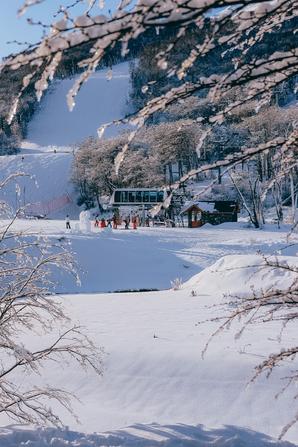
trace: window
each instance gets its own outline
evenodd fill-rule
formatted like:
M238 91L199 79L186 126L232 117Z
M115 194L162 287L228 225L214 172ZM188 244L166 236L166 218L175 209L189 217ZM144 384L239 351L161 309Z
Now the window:
M155 191L150 191L149 194L150 199L150 203L156 203L157 201L157 192Z
M162 191L158 191L157 196L157 201L159 202L163 202L164 200L164 192Z
M120 202L123 203L127 203L128 201L128 192L126 191L121 191L121 198Z
M114 196L114 201L115 203L119 203L120 201L120 191L115 191Z
M141 190L118 190L114 191L114 195L113 197L114 203L123 204L131 203L132 204L138 204L149 203L153 204L160 203L164 201L164 195L165 195L163 191L151 190L145 190L139 189Z
M129 199L128 201L131 203L135 203L136 199L135 201L136 197L136 193L131 191L128 193Z
M136 202L138 203L142 203L143 199L142 201L142 191L137 191L136 194Z
M143 202L145 202L145 203L149 202L149 191L144 191L143 194Z

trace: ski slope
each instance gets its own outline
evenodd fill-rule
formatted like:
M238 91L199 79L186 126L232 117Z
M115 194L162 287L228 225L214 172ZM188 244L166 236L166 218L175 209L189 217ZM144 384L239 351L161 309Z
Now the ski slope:
M76 204L77 197L73 185L70 180L73 160L73 150L62 148L41 148L45 150L40 149L23 151L19 154L10 156L2 156L0 159L0 178L3 180L15 174L22 174L10 180L5 188L0 189L0 199L6 202L10 207L13 212L25 206L25 214L43 215L46 214L50 217L64 218L67 213L73 217L77 216L79 212L79 208ZM52 211L47 212L47 207L52 204Z
M113 66L113 74L112 79L108 80L108 69L99 70L93 74L81 89L76 99L76 105L73 111L69 112L66 102L66 96L73 84L76 78L56 81L50 88L40 103L40 107L29 124L27 137L26 140L38 146L70 146L78 143L89 136L96 136L97 129L103 124L124 117L129 109L129 91L130 79L128 63L122 63ZM107 130L106 135L112 136L124 129L115 125L113 128Z
M5 200L14 211L21 206L32 204L33 214L40 215L46 215L51 218L64 218L67 213L73 218L78 217L80 210L76 204L77 196L71 183L71 172L74 153L74 145L80 142L89 136L96 136L98 127L103 124L123 117L129 109L128 99L130 78L128 62L113 66L113 79L107 80L108 69L103 69L94 73L82 88L77 97L77 104L73 111L69 112L66 102L66 95L76 79L65 79L61 81L55 81L43 98L39 107L29 124L27 138L23 141L21 152L15 156L3 156L0 160L0 179L3 180L13 173L25 173L24 177L18 177L15 181L11 181L4 191L0 190L0 199ZM105 136L109 137L124 130L124 126L114 126L106 131Z

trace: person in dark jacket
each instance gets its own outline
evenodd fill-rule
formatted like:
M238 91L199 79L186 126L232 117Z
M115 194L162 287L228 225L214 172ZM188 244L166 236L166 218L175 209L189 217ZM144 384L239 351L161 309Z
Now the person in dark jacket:
M65 221L66 225L66 229L71 229L70 220L69 215L66 215Z

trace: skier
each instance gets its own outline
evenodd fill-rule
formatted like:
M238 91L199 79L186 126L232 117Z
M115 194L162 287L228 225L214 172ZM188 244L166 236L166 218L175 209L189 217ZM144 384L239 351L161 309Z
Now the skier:
M71 229L70 221L69 216L70 215L66 215L65 221L66 225L66 229Z
M106 223L104 218L102 218L100 222L100 228L103 228L101 229L106 228Z

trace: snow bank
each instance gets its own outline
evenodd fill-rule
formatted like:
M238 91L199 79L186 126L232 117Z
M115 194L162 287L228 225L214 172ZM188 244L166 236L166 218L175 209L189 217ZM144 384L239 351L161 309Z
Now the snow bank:
M127 231L122 228L107 233L93 227L90 233L78 232L74 229L79 226L79 222L71 220L72 231L65 231L65 222L56 220L26 220L18 219L12 227L18 230L42 234L52 239L55 244L68 244L79 266L81 285L76 284L73 278L60 271L55 273L55 278L58 283L56 293L89 293L157 289L170 289L175 278L182 282L191 281L185 286L207 294L221 297L224 293L233 292L233 286L237 288L240 281L245 290L249 290L251 284L255 284L257 276L250 278L252 271L247 269L247 265L261 262L261 258L254 254L260 250L268 255L278 251L286 242L287 232L262 232L242 228L241 224L234 224L229 228L213 227L198 230L180 229L141 228ZM292 246L282 252L294 256L298 248ZM236 257L229 257L212 266L220 258L231 253ZM60 191L67 190L67 183L60 182ZM16 198L13 188L10 197L12 201ZM222 278L221 270L228 269ZM46 182L41 188L46 192ZM262 272L258 281L263 281ZM266 271L267 281L271 279ZM293 235L293 240L298 240L297 236ZM44 181L40 170L41 182ZM221 266L221 262L227 263ZM194 276L203 270L201 274Z
M295 273L289 271L268 266L264 257L260 255L228 255L221 258L212 265L193 277L183 285L186 287L201 291L212 296L216 295L220 296L232 294L236 294L240 295L251 293L252 290L257 291L265 290L274 287L279 289L283 289L291 285L295 278ZM267 256L267 262L277 262L282 265L298 266L298 261L297 257L291 256Z
M238 429L243 427L277 437L286 423L295 415L295 406L291 405L293 390L289 389L276 400L275 396L282 386L281 378L288 375L293 367L292 363L286 364L274 372L269 380L262 376L253 384L247 386L256 365L272 352L280 351L281 346L274 336L280 329L279 324L261 325L248 329L238 341L233 338L237 327L223 333L212 342L203 360L201 353L210 335L217 327L216 323L196 324L200 321L205 321L224 311L223 307L215 308L215 304L222 304L222 299L217 295L210 296L201 288L196 296L192 296L190 287L176 291L170 290L150 293L71 295L62 297L73 322L80 322L98 346L103 346L105 350L103 376L99 377L92 373L87 374L71 363L62 368L55 364L44 370L41 377L27 378L26 383L30 381L38 386L42 383L50 383L58 388L65 387L81 401L72 403L82 425L78 425L63 409L57 409L61 417L72 430L80 430L88 433L109 431L109 435L103 435L111 445L152 446L163 441L168 445L188 446L187 439L180 440L167 433L169 440L165 436L165 426L174 424L179 434L179 427L187 426L183 433L190 437L190 445L224 445L236 447L270 445L269 441L259 435L250 437L249 431ZM285 346L291 345L296 336L296 325L289 325L283 339ZM132 437L119 432L119 427L128 427L134 424L145 424L141 431L135 430ZM294 441L298 440L298 427L294 426L285 438ZM203 436L198 424L219 429ZM79 434L75 440L85 446L92 439L91 435L81 438ZM47 341L31 337L28 343L36 345ZM234 426L225 430L220 431L223 425ZM148 427L155 420L160 426ZM241 281L237 281L239 293L242 286ZM23 376L15 379L23 384ZM9 422L1 417L2 425ZM147 439L151 432L153 439Z
M292 447L295 445L285 441L277 441L263 434L246 429L233 426L227 426L220 429L209 430L200 425L196 426L181 424L163 426L158 424L140 424L113 432L86 434L69 430L47 429L41 429L34 431L13 429L9 428L5 429L0 429L0 447L19 447L23 446L32 447L113 447L117 446L154 447L209 447Z

